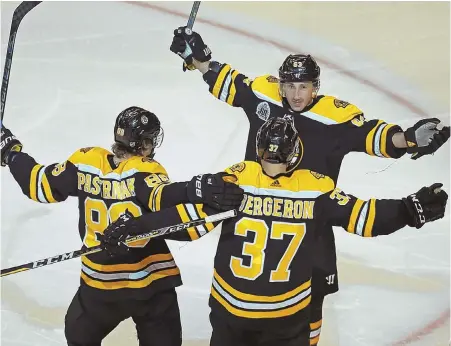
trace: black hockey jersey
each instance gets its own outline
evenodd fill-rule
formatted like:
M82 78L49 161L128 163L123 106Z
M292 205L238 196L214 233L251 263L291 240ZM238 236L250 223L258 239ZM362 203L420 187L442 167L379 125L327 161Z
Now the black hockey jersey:
M333 179L309 170L299 170L272 178L264 174L260 165L256 162L246 161L232 166L225 171L237 176L237 184L246 192L237 217L223 222L214 264L214 274L210 298L210 306L213 312L232 323L251 328L275 328L289 322L299 323L309 321L308 309L311 299L311 285L313 249L312 245L316 232L332 231L323 224L340 226L349 232L364 237L370 237L389 234L407 225L408 213L402 200L375 200L364 201L335 189ZM160 227L196 219L204 213L214 213L206 207L197 209L196 213L180 213L180 206L140 217L140 226L152 225ZM204 229L184 233L185 240L194 240L212 230L212 224ZM183 234L176 234L178 240L183 239Z
M354 105L331 96L317 96L309 106L299 114L283 105L277 78L270 75L261 76L251 80L227 64L222 64L218 72L210 70L202 76L209 86L210 93L215 97L231 106L243 108L248 118L250 125L245 156L245 160L256 160L255 145L256 135L259 128L270 117L281 117L288 115L293 117L295 125L303 144L304 154L301 161L296 161L298 169L310 169L329 176L336 182L344 155L353 152L363 152L373 156L391 158L398 158L405 154L406 150L394 147L391 139L394 133L402 131L399 126L387 123L382 120L366 120L362 111Z
M113 160L113 154L102 148L92 147L78 150L63 163L44 166L39 164L26 153L17 153L9 165L11 172L25 194L32 200L43 203L62 202L70 196L78 197L79 213L79 233L85 248L100 245L99 237L110 223L115 220L127 209L136 216L187 201L185 185L181 183L170 183L166 170L156 161L136 156L123 161L116 166ZM130 245L133 247L127 255L111 258L104 251L82 257L81 285L92 294L100 294L99 298L109 299L128 298L145 298L157 291L181 285L180 272L164 240L156 239L151 241L142 240Z

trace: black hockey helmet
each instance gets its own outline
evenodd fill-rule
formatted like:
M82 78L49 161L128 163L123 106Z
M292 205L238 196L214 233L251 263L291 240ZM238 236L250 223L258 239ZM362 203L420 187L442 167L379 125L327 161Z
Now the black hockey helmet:
M140 107L133 106L124 110L117 116L114 131L114 136L115 142L125 146L131 153L138 153L143 147L144 141L149 140L152 145L152 151L149 157L153 158L155 149L161 145L164 133L159 120L155 114Z
M316 92L319 90L320 82L320 68L313 57L311 55L297 54L289 55L284 61L279 69L279 79L280 83L301 82L312 82Z
M300 150L298 133L295 127L291 116L285 116L283 117L273 117L267 120L260 128L257 134L256 143L257 157L257 161L264 160L271 163L285 163L289 164L296 155L301 156Z

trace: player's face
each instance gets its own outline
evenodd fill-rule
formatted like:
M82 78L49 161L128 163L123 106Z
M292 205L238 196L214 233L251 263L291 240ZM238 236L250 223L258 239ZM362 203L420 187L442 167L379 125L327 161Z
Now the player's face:
M286 99L290 106L292 110L298 112L303 110L307 106L312 102L313 96L314 87L312 82L294 82L290 83L283 83L281 86L282 94Z

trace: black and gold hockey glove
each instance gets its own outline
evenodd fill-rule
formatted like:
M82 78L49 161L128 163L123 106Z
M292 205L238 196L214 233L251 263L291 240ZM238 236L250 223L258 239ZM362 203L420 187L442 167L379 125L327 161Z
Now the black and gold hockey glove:
M196 68L192 65L193 61L193 58L200 62L205 62L211 60L211 51L209 47L204 43L202 37L197 33L193 31L185 26L186 27L180 27L174 30L174 35L170 50L180 56L184 61L184 71L187 69L192 70Z
M22 145L20 141L14 136L10 130L2 126L1 131L1 138L0 142L1 152L1 166L6 166L10 160L11 153L18 152L22 151Z
M436 183L428 187L423 187L417 192L402 199L406 206L410 220L407 224L412 227L421 228L425 223L437 220L443 218L448 198L448 194L440 188L444 185L440 183Z
M436 118L431 118L429 119L423 119L419 121L413 126L409 128L404 132L407 145L407 153L412 154L411 159L415 160L423 156L435 153L450 137L450 127L444 127L440 130L436 127L440 122L440 120Z
M101 246L111 257L127 254L129 252L129 248L125 242L129 235L133 235L138 229L136 218L130 213L127 208L125 213L120 216L117 220L109 225L104 231L103 235L99 236L100 240Z
M236 176L223 172L215 174L207 174L196 176L187 184L187 192L188 198L191 203L203 203L218 210L231 210L239 207L243 198L243 190L235 184L236 180Z

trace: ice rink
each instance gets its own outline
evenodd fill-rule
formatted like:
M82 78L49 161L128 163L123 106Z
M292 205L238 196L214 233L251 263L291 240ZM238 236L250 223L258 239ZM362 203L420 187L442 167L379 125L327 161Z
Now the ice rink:
M159 116L165 131L165 140L156 157L166 168L173 181L190 179L194 174L219 171L243 158L248 126L243 112L223 104L212 97L198 72L182 72L180 59L169 51L173 29L185 23L192 3L50 2L39 5L23 21L17 37L4 122L22 142L26 151L42 164L61 162L80 147L95 146L111 147L115 117L124 108L135 105L150 109ZM390 236L363 240L339 229L335 230L339 257L340 292L327 298L320 346L381 346L385 345L446 346L450 339L450 220L448 206L446 218L418 230L404 229ZM316 57L322 68L321 93L334 95L359 106L368 118L379 118L406 128L422 117L439 117L449 126L449 73L435 77L448 86L448 96L424 93L425 85L420 85L369 54L355 51L313 33L286 26L277 21L250 15L245 11L232 11L222 5L202 4L195 27L213 51L213 59L230 64L250 77L277 72L279 65L290 52L308 52ZM73 260L1 279L1 346L48 346L65 345L63 329L65 312L79 284L80 260ZM81 245L77 229L78 211L75 199L62 204L42 205L26 199L6 168L1 170L1 268L8 267L76 249ZM363 199L373 197L400 198L434 182L442 182L450 192L450 152L449 143L435 155L415 161L405 157L398 161L380 159L352 153L344 161L339 181L341 189ZM217 235L210 235L192 244L169 243L185 283L178 291L183 323L184 345L207 345L210 332L208 300ZM133 325L127 320L105 340L104 346L137 345ZM17 2L1 2L2 69L8 38L11 16ZM431 73L429 67L415 66L406 59L405 65ZM327 17L327 25L332 25L333 17Z

